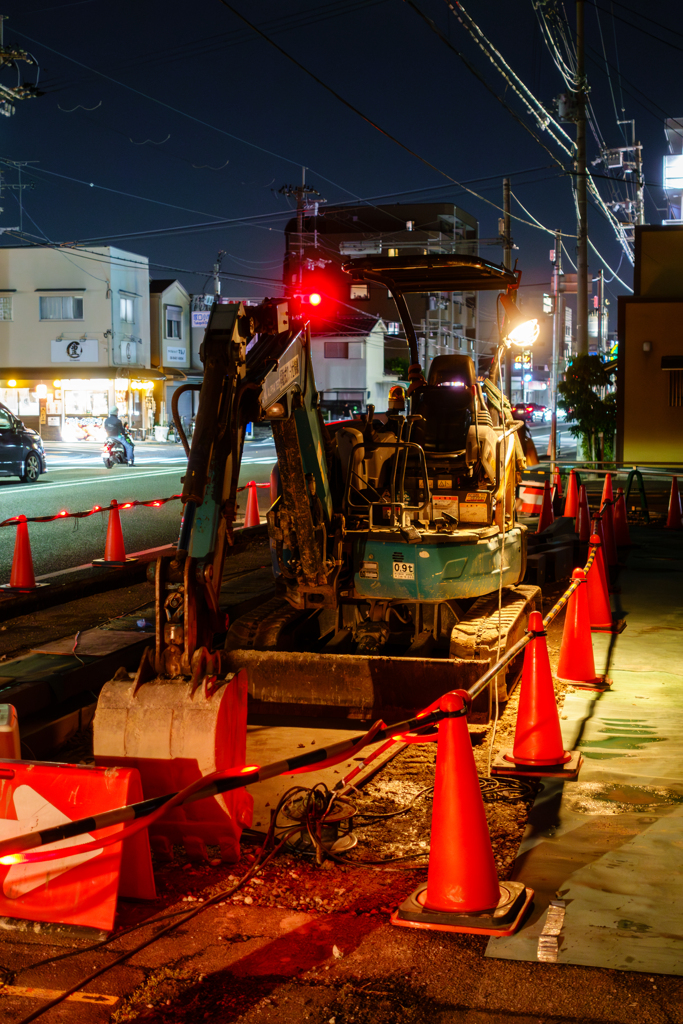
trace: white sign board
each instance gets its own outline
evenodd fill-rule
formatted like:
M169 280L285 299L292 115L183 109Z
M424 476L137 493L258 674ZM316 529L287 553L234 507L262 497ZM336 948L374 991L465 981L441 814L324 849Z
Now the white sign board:
M51 341L51 363L99 362L99 347L97 339L84 339L76 340L59 339Z
M166 363L186 363L187 359L187 351L186 347L167 346L166 351Z

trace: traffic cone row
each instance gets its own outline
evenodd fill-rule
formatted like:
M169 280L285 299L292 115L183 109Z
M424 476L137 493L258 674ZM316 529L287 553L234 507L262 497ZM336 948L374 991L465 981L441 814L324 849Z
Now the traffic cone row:
M455 691L444 695L439 707L448 716L439 723L428 876L428 880L401 904L390 919L393 925L431 930L505 936L512 934L519 926L533 897L533 892L520 882L499 882L466 717L467 708L461 692Z
M570 470L569 477L567 483L567 491L563 516L576 518L579 506L579 498L577 486L576 474L574 470Z
M584 569L575 569L572 575L573 580L579 580L580 584L570 597L568 602L556 677L579 688L596 689L604 689L611 684L602 676L597 676L595 669L591 633L591 625L587 589L583 584L587 583Z
M257 485L255 481L250 481L247 485L247 501L244 524L244 528L248 528L260 525L260 516L258 504Z
M32 556L26 515L20 515L17 519L17 530L10 579L10 583L2 585L0 589L6 593L26 593L48 585L44 583L36 583L33 567Z
M112 499L107 529L104 558L100 559L94 559L91 563L95 566L113 568L124 566L129 563L137 560L126 556L125 548L120 519L119 507L116 499Z
M668 529L680 530L683 529L683 511L677 477L673 476L672 479L670 497L666 527Z
M586 487L582 483L578 496L576 509L575 530L579 538L579 542L583 544L589 542L591 530L590 523L590 512L587 499Z
M617 499L614 508L614 534L617 547L625 547L631 545L627 519L627 514L623 489L619 488L617 492Z

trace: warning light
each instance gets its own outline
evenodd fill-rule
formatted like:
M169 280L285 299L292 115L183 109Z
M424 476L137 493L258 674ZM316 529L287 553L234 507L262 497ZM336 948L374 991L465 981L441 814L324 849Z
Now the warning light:
M315 306L321 305L322 298L320 294L314 292L309 295L309 301L310 305Z

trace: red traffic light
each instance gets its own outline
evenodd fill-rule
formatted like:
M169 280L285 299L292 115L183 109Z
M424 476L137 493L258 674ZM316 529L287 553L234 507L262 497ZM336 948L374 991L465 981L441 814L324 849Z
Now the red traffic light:
M314 292L309 295L308 299L310 306L317 306L321 304L322 298L320 294L316 292Z

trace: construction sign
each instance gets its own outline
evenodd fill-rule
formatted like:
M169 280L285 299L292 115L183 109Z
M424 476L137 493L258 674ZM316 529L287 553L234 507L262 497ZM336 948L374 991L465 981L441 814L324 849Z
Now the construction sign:
M5 857L0 862L0 916L88 927L109 931L113 928L118 894L152 899L155 894L149 847L146 830L126 841L85 852L59 856L62 847L76 847L93 842L95 837L89 833L41 847L41 852L55 851L55 859L32 862ZM143 799L139 773L134 769L110 768L0 760L0 839L5 840L28 832L60 825ZM106 831L120 831L123 825Z

